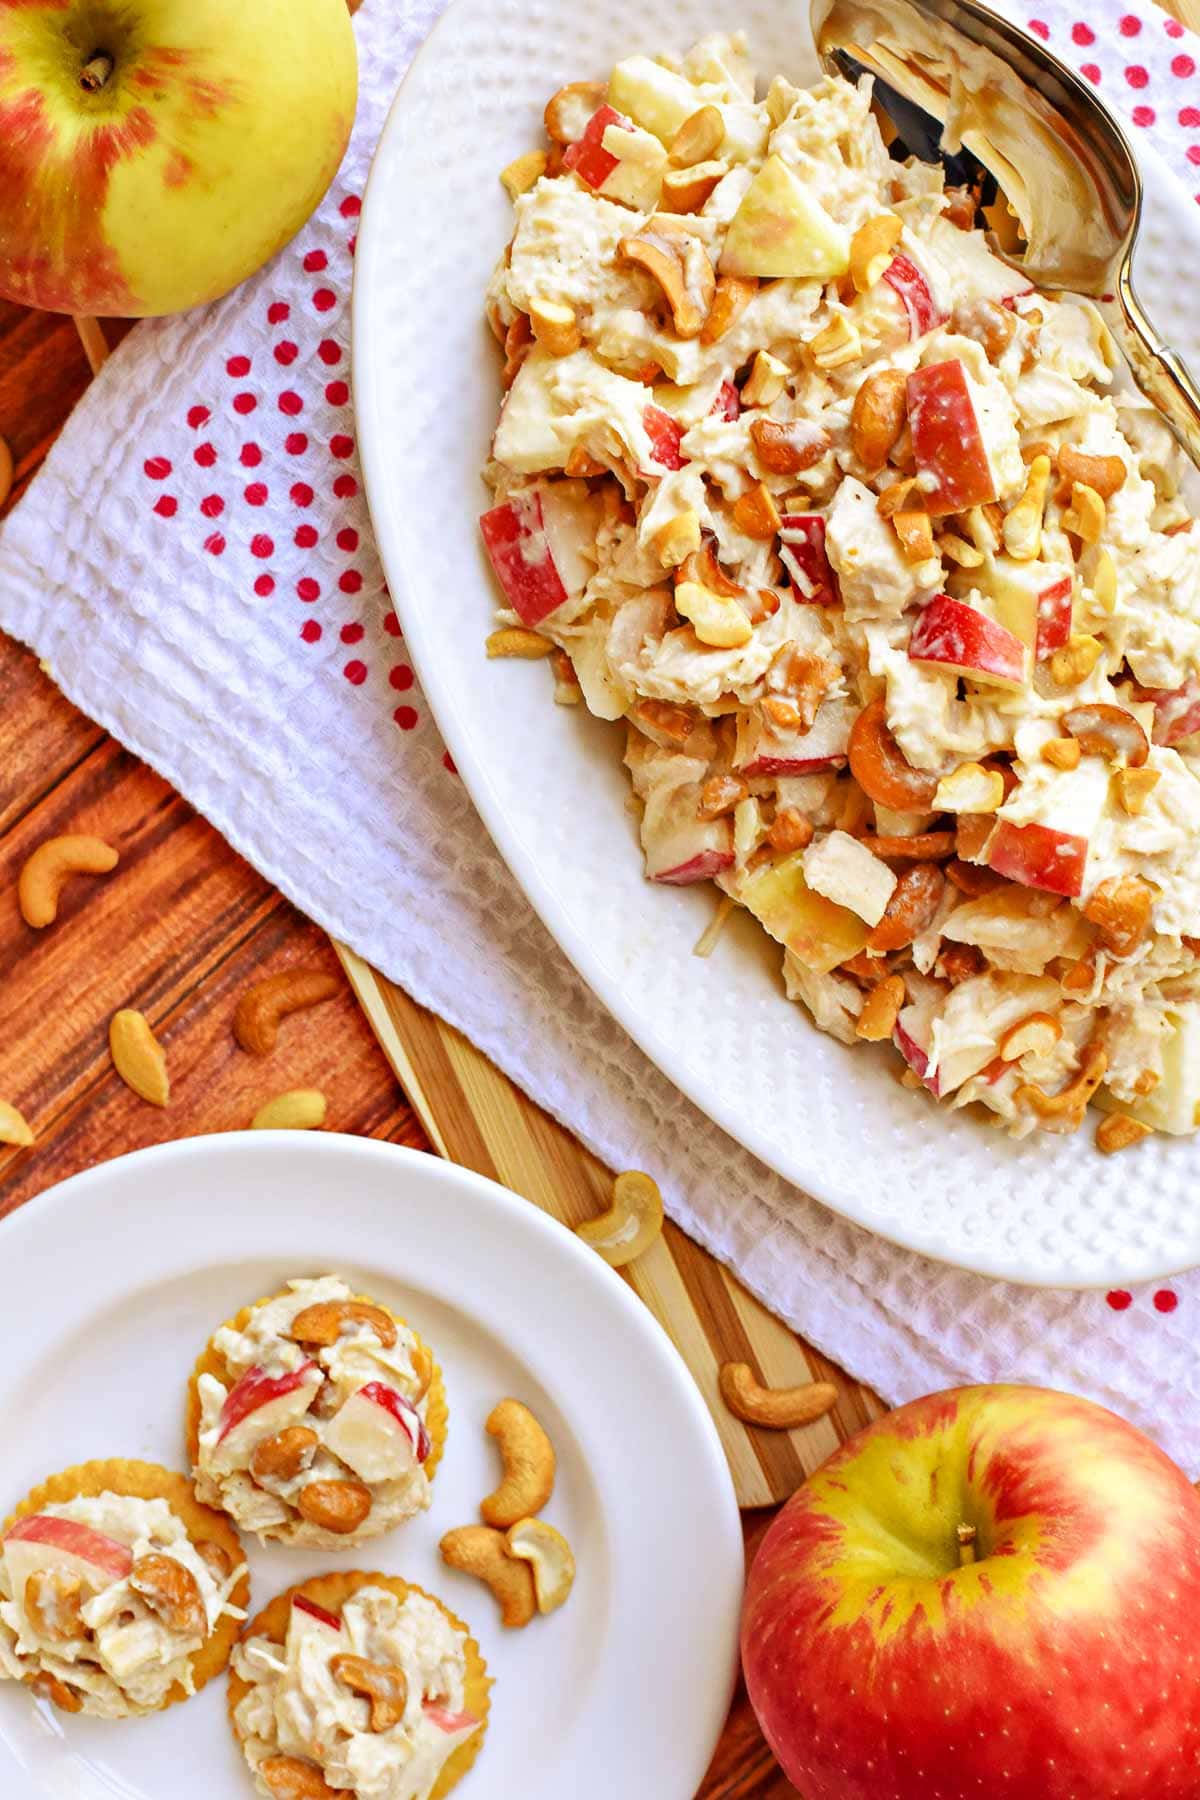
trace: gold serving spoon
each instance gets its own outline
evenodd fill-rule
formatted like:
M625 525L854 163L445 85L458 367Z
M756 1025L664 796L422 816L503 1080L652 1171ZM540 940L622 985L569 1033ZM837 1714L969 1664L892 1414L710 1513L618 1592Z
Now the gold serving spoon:
M1033 38L973 0L810 0L814 41L825 68L845 75L857 65L938 122L943 151L966 150L993 175L1021 224L1026 248L1005 255L1038 288L1070 290L1102 301L1141 386L1163 414L1194 461L1200 462L1200 388L1182 360L1158 335L1133 289L1132 256L1144 199L1139 172L1125 134L1084 81Z

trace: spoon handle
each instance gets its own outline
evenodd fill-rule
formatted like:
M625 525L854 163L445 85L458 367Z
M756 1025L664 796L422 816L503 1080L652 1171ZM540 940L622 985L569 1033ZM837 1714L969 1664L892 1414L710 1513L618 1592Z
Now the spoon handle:
M1141 306L1133 285L1130 264L1127 259L1121 271L1117 294L1118 314L1116 322L1137 382L1167 420L1193 461L1200 465L1200 386L1180 355L1163 340Z

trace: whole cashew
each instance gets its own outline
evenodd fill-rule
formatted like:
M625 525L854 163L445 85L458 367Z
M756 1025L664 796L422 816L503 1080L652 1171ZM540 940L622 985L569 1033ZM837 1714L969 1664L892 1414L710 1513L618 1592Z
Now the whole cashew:
M331 1659L330 1668L332 1675L347 1688L370 1702L370 1729L374 1734L389 1730L404 1720L408 1694L408 1681L402 1669L393 1665L381 1664L353 1654L340 1654Z
M661 1194L655 1182L641 1171L626 1171L615 1178L612 1191L612 1204L608 1211L576 1228L577 1235L613 1267L623 1267L640 1255L661 1235L664 1215Z
M576 1571L574 1555L566 1538L552 1526L540 1519L534 1518L520 1521L508 1530L507 1537L508 1555L526 1561L532 1569L539 1612L544 1614L554 1611L566 1601L573 1585Z
M439 1546L443 1561L450 1567L475 1577L489 1587L500 1607L502 1625L508 1628L522 1628L530 1622L537 1608L534 1575L528 1562L509 1556L504 1533L488 1527L471 1525L454 1529L444 1535Z
M556 1468L555 1452L548 1436L530 1410L516 1399L501 1400L486 1420L485 1430L497 1440L504 1466L504 1479L495 1491L480 1504L481 1516L488 1525L504 1530L521 1520L536 1514L546 1505L553 1491Z
M719 1387L722 1399L729 1410L742 1421L770 1429L789 1430L814 1422L832 1410L838 1399L838 1389L829 1382L815 1382L790 1388L772 1389L762 1386L746 1363L724 1363L719 1372Z
M104 874L111 872L119 860L118 853L98 837L85 835L66 835L47 840L32 853L23 866L18 883L18 903L25 922L36 930L52 924L56 918L61 892L68 878L75 873Z
M328 1786L321 1772L314 1764L291 1756L279 1755L266 1758L259 1764L257 1773L275 1800L339 1800L338 1792ZM343 1789L340 1800L345 1800Z
M251 1055L266 1056L275 1049L281 1020L295 1012L315 1006L336 996L340 990L340 981L331 973L319 969L290 968L257 983L242 996L235 1011L233 1028L238 1044Z

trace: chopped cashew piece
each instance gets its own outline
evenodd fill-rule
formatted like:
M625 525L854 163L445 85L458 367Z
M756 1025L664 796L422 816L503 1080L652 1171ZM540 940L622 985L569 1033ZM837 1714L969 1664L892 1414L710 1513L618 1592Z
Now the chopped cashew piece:
M702 208L728 172L728 165L719 161L700 163L686 169L669 169L663 177L660 204L663 210L670 213L685 214L697 212Z
M1075 738L1058 738L1046 741L1041 748L1039 757L1053 767L1063 771L1069 771L1078 767L1082 759L1082 747Z
M933 802L933 810L982 814L995 813L1003 803L1005 796L1004 780L998 769L987 768L976 762L966 762L939 781Z
M555 647L551 641L537 632L523 627L506 627L491 633L485 642L486 655L492 659L542 660L551 654Z
M885 1042L891 1040L899 1013L905 1002L905 985L902 976L892 975L880 980L867 996L855 1027L856 1037L869 1042Z
M851 240L850 251L850 273L855 291L864 294L875 286L892 260L893 254L903 232L903 222L897 214L886 213L873 216L858 227Z
M661 1236L664 1217L662 1197L657 1184L642 1171L625 1171L615 1178L612 1190L612 1204L606 1212L576 1227L576 1234L614 1268L623 1267L637 1258Z
M1066 647L1052 654L1049 665L1052 678L1059 687L1074 686L1085 680L1095 667L1101 655L1102 647L1098 638L1085 634L1072 634Z
M532 1569L539 1613L547 1614L562 1606L570 1594L575 1578L575 1560L570 1546L565 1537L552 1526L539 1519L530 1518L513 1525L507 1533L507 1546L510 1555L528 1563Z
M842 314L837 314L809 343L808 348L818 369L830 370L858 360L862 354L862 343L857 327Z
M669 161L674 168L684 169L709 160L717 154L724 142L726 131L724 117L718 107L710 104L701 107L687 118L678 128L668 147Z
M718 1379L721 1396L729 1411L744 1422L769 1429L790 1430L812 1423L828 1414L838 1402L838 1390L832 1383L820 1381L782 1389L771 1389L760 1384L748 1364L728 1362L721 1366Z
M674 597L675 609L691 623L700 642L712 647L737 648L750 642L753 631L746 613L735 598L719 595L698 583L684 580L677 584Z
M1102 1153L1110 1155L1132 1146L1152 1134L1152 1127L1126 1114L1114 1113L1105 1117L1097 1128L1095 1142Z
M530 322L536 342L553 357L564 357L572 354L581 347L582 336L574 309L568 305L549 300L533 300L530 305Z
M762 350L756 354L741 395L743 407L769 407L783 392L790 374L787 365L768 351Z
M759 540L771 542L781 530L781 519L773 496L763 483L758 483L739 498L735 504L733 514L734 522L738 529L748 536Z
M276 1130L282 1129L305 1130L318 1129L324 1124L327 1113L327 1102L323 1092L315 1089L293 1089L281 1093L260 1107L251 1120L251 1129Z
M534 187L546 172L548 164L548 154L542 150L534 150L517 157L501 172L500 180L513 201Z
M1044 454L1034 458L1027 471L1026 485L1021 497L1003 520L1002 533L1005 548L1014 561L1034 561L1040 554L1042 529L1051 469L1050 458Z
M687 509L668 520L656 533L653 541L656 554L664 567L670 568L677 567L701 548L702 536L699 515L693 510Z
M1160 772L1154 769L1130 767L1118 770L1113 778L1119 803L1123 811L1130 816L1140 816L1144 811L1150 795L1160 780Z
M498 1488L481 1503L480 1512L485 1524L502 1530L541 1511L551 1497L556 1473L556 1457L548 1435L528 1407L513 1398L499 1402L487 1419L484 1430L497 1441L504 1469L504 1477Z
M1063 513L1061 522L1063 530L1077 534L1086 545L1098 542L1106 522L1106 509L1104 501L1094 489L1084 483L1076 482L1072 487L1070 507Z

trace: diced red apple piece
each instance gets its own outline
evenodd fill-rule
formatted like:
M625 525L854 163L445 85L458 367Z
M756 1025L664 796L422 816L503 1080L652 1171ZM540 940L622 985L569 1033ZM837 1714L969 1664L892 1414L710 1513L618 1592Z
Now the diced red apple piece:
M1176 690L1149 690L1145 696L1154 703L1155 713L1153 740L1158 745L1171 746L1200 731L1200 683L1193 677L1182 687Z
M807 886L802 869L803 852L799 852L747 878L741 889L740 898L773 938L786 946L803 965L823 974L864 949L871 929L856 913L822 897Z
M431 1447L429 1437L421 1418L410 1402L387 1384L373 1380L347 1399L326 1428L324 1445L367 1483L397 1479L427 1459Z
M689 885L713 878L732 866L735 857L731 850L710 849L699 853L683 864L653 876L652 879L661 884L672 885Z
M931 1081L927 1076L930 1059L929 1050L935 1007L927 1001L918 1001L906 1006L898 1016L893 1034L893 1040L905 1060L935 1097L940 1094L940 1083L936 1072Z
M425 1715L439 1730L447 1734L465 1733L475 1729L479 1723L478 1717L466 1712L452 1713L447 1709L427 1700L422 1702Z
M741 397L738 389L732 381L726 380L721 385L710 411L710 416L719 416L730 422L736 421L741 415Z
M980 584L992 600L999 621L1027 645L1039 662L1068 643L1071 629L1074 581L1070 572L1059 573L1055 565L1038 562L1019 562L1004 556L996 556L985 571L980 571Z
M956 359L915 370L907 378L908 419L912 437L913 453L921 480L922 497L928 511L935 516L958 512L995 500L997 491L962 364Z
M20 1601L30 1575L47 1568L78 1577L90 1591L99 1591L127 1577L134 1563L130 1547L75 1520L54 1515L41 1514L19 1519L4 1536L4 1558L13 1594Z
M937 306L927 282L919 268L906 255L896 255L881 277L896 293L904 307L909 324L910 340L920 337L945 322L948 316Z
M257 1366L243 1375L227 1395L219 1418L217 1444L212 1459L219 1470L245 1466L257 1444L304 1419L324 1379L316 1363L308 1361L297 1369L278 1376L271 1376Z
M1077 897L1081 894L1088 847L1088 839L1034 823L1020 825L1002 819L997 825L987 847L987 863L995 872L1020 884L1069 897Z
M826 523L823 516L816 514L785 514L781 521L781 557L790 575L795 598L802 603L824 606L838 604L840 597L835 576L826 552Z
M328 1611L305 1595L295 1595L292 1602L294 1610L310 1617L321 1625L334 1632L341 1632L343 1623L338 1616Z
M739 730L735 768L748 777L767 775L804 775L843 767L847 760L853 712L847 701L827 701L820 707L809 731L803 732L778 726L759 713L747 715Z
M681 445L684 429L680 421L664 409L649 403L643 410L643 423L651 444L653 460L657 466L654 471L644 471L645 474L658 473L662 470L675 471L683 468L689 460L682 452Z
M589 121L581 138L566 148L563 158L564 167L575 172L591 188L599 190L617 166L619 159L604 147L603 137L610 126L632 130L632 120L606 103L599 108Z
M588 554L595 546L595 510L578 496L575 484L537 484L522 490L481 518L480 525L487 553L507 601L526 626L535 627L560 606L583 591L594 565Z
M967 603L940 593L923 609L912 630L907 653L910 660L943 669L983 685L1019 690L1026 682L1027 646L1012 632Z

